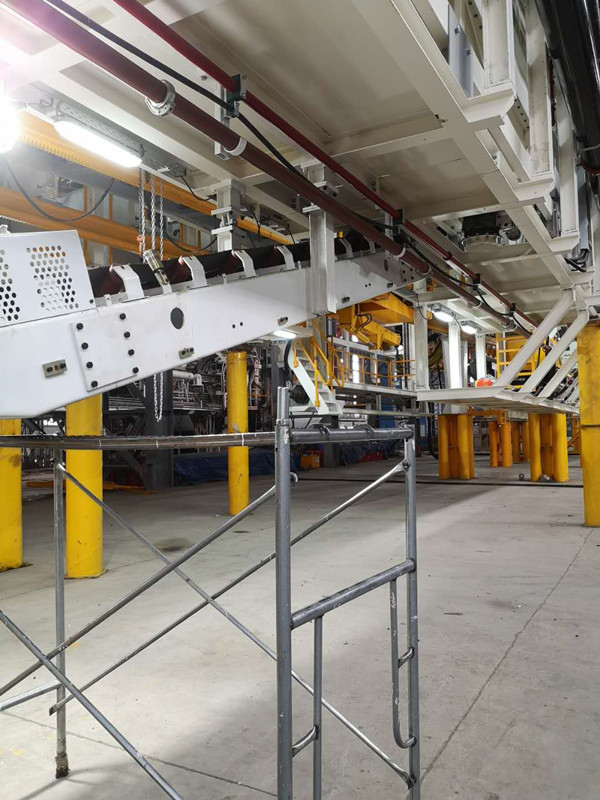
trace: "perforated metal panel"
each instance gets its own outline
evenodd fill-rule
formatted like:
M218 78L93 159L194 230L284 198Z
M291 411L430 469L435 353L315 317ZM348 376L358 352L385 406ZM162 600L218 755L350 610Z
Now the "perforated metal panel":
M82 311L95 305L79 238L75 231L47 233L6 234L0 237L0 327L8 325Z

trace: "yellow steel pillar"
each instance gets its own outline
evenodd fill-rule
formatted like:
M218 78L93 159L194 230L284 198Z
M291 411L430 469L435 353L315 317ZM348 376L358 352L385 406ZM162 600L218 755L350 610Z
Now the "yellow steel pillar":
M446 480L450 478L450 453L449 430L449 415L438 415L438 472L440 480Z
M23 563L22 525L21 466L21 450L17 448L0 448L0 571L20 567ZM9 420L0 420L0 435L21 435L21 419L11 419Z
M457 424L458 414L447 414L449 434L449 446L450 478L455 479L459 477L459 464L458 441L458 422Z
M512 456L511 424L508 420L504 420L499 424L501 445L501 463L502 467L511 467L513 463Z
M540 417L540 431L541 453L542 470L545 475L552 477L553 473L552 450L552 429L551 414L542 414Z
M98 576L103 572L102 551L102 509L73 484L66 479L66 574L68 578L86 578ZM89 435L96 436L102 434L102 395L96 395L66 406L66 432L68 436ZM66 453L66 469L98 498L102 499L103 486L102 465L102 451L71 450Z
M522 442L522 459L526 462L530 460L530 448L529 435L530 437L529 428L529 421L524 421L521 426Z
M490 457L490 467L499 467L499 425L497 420L490 420L488 424L488 433Z
M513 463L517 463L521 461L521 453L520 430L520 424L517 420L510 423L511 425L512 454Z
M551 415L552 441L552 462L553 466L552 477L557 482L568 482L569 478L568 457L568 447L567 424L566 415L561 413L556 413Z
M468 425L469 447L469 466L470 478L473 479L475 478L475 468L474 445L474 422L473 418L470 414L468 417Z
M470 449L469 435L473 432L469 423L470 418L465 414L458 414L456 423L457 429L457 477L462 480L469 480L471 476L470 463Z
M531 481L538 481L542 474L541 445L540 420L541 415L535 414L529 414L529 421L528 425L529 433L529 448L530 470L530 477Z
M227 370L227 409L228 433L246 433L248 429L247 352L227 352L226 364ZM234 515L246 508L249 502L249 449L245 447L229 447L228 455L229 514Z
M580 448L583 473L583 486L585 526L600 526L600 325L596 322L588 324L578 336L578 364L580 395Z

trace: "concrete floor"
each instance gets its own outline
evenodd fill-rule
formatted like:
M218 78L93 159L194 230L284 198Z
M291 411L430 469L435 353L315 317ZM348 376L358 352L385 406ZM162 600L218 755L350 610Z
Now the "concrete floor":
M436 484L434 463L425 456L419 466L420 624L424 800L599 800L600 693L598 689L600 585L600 534L582 526L580 471L572 461L572 486L513 484L526 466L492 471L478 458L478 482ZM88 696L188 800L257 800L275 793L275 664L211 609L207 609L89 691ZM0 715L0 800L149 800L165 796L75 701L68 706L70 777L59 782L53 779L54 731L46 696ZM391 729L387 592L382 589L331 614L325 624L324 695L402 764L406 756L394 746ZM403 559L403 486L390 483L293 549L294 609ZM0 574L1 608L46 650L53 646L52 503L46 498L25 503L26 556L32 567ZM197 595L172 575L68 651L68 673L79 684L197 602ZM226 486L213 484L145 496L110 493L106 499L157 544L173 553L192 544L223 521ZM324 723L324 797L334 800L379 800L405 797L403 785L387 767L325 712ZM68 630L72 632L155 571L160 563L127 533L105 520L105 574L100 579L67 583ZM258 511L185 567L204 588L213 591L273 548L273 504ZM386 465L374 463L307 474L293 490L295 531L361 487L360 480L380 473ZM223 598L224 605L272 645L274 641L274 573L272 564ZM0 681L32 662L30 654L4 628L0 632ZM311 676L312 641L309 626L295 633L294 663L301 675ZM306 751L295 760L295 797L310 798L311 755ZM312 701L300 688L294 695L296 736L308 730ZM267 477L253 480L254 496L271 483ZM39 670L22 688L48 681Z

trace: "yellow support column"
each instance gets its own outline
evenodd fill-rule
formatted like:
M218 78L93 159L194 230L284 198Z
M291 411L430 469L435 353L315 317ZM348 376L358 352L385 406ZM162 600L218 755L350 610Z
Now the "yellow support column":
M66 479L66 574L68 578L87 578L99 576L103 572L102 549L102 509L73 484ZM102 434L102 395L96 395L66 406L66 433L70 436L90 435L97 436ZM103 488L102 463L103 451L91 451L75 450L66 452L66 469L98 498L102 500Z
M469 415L468 417L469 453L469 466L470 478L473 479L475 478L475 468L474 445L474 422L473 417Z
M449 422L448 415L438 415L438 472L440 480L446 480L450 478L450 453L449 430Z
M600 325L596 322L588 324L578 336L578 364L580 395L580 448L583 473L583 489L585 526L600 526Z
M557 482L568 482L569 478L568 459L568 447L567 424L566 415L561 413L556 413L551 415L552 441L552 458L553 468L552 477Z
M488 424L488 434L490 457L490 467L499 467L499 426L497 420L490 420Z
M449 443L450 479L456 479L459 477L459 465L458 442L458 431L457 414L449 414L447 415L449 430Z
M529 414L529 476L532 481L539 481L542 474L542 451L541 428L541 414Z
M460 413L457 417L457 477L461 480L469 480L471 476L470 471L470 447L469 438L470 428L468 415Z
M538 481L542 474L541 447L540 420L540 415L536 414L529 414L529 421L528 425L529 435L529 449L530 471L530 480L536 482Z
M501 450L501 463L502 467L510 467L513 465L512 452L511 423L505 419L499 426L500 430Z
M0 448L0 571L21 567L23 562L22 525L21 450L17 448ZM0 435L21 435L21 419L16 419L0 420Z
M246 433L248 429L247 352L227 352L226 364L227 370L227 405L228 433ZM228 455L229 514L234 515L246 508L249 503L249 447L229 447Z
M540 433L542 470L545 475L551 478L553 473L552 450L552 431L551 414L542 414L540 417Z
M530 461L529 425L529 421L525 421L521 424L522 444L522 457L525 462Z
M519 422L511 422L512 455L513 463L517 463L521 461L521 454L520 431L520 426Z

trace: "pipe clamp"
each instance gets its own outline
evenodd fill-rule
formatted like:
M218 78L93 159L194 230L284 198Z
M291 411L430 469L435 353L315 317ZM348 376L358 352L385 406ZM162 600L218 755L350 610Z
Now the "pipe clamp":
M146 104L149 109L154 115L161 116L166 116L172 113L175 106L176 98L176 91L173 85L169 81L163 80L162 82L166 88L166 93L164 99L159 102L152 101L147 97L145 98Z

